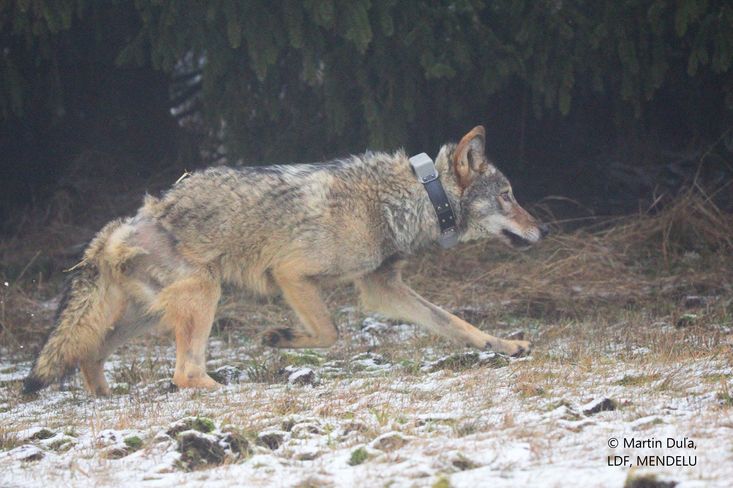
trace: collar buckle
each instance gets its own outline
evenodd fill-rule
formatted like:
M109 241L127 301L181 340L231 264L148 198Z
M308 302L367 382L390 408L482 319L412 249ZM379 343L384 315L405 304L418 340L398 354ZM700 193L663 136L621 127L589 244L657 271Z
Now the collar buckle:
M418 179L423 185L433 206L437 218L441 233L438 239L439 245L443 248L449 248L455 246L458 241L458 234L455 225L455 215L449 201L444 189L439 179L440 175L436 168L432 159L424 152L410 158L409 161L414 172Z
M444 249L448 249L454 246L458 243L458 235L454 226L442 232L438 239L438 244Z
M410 164L415 174L421 183L425 184L435 180L439 177L438 171L434 164L432 159L425 153L421 153L415 156L414 156L409 159Z

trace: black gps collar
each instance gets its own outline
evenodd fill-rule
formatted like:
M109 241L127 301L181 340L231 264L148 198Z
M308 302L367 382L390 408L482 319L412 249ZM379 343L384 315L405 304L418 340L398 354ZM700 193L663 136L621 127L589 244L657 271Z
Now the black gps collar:
M455 215L449 201L445 191L440 181L440 176L431 158L424 152L410 158L409 160L414 172L424 187L434 208L438 221L441 232L438 241L440 246L447 249L456 245L458 241L458 236L455 225Z

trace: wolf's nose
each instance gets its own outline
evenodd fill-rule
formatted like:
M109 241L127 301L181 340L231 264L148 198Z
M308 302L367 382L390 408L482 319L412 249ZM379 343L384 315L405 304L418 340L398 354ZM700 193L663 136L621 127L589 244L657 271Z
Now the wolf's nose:
M548 225L546 224L539 224L538 228L540 232L541 238L545 238L550 233L550 229Z

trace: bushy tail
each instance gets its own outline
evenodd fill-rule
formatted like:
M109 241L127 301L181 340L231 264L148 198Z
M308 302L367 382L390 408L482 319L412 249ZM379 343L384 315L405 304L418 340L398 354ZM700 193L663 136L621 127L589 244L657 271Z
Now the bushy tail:
M111 297L107 296L108 289L100 272L100 266L104 265L105 249L111 233L122 224L118 221L114 221L101 230L87 248L83 261L75 267L68 279L56 313L55 325L35 362L30 374L24 381L23 394L31 394L62 378L73 371L78 365L79 361L97 352L109 328Z
M99 300L98 278L96 269L90 266L86 266L74 271L67 281L63 294L56 313L55 325L35 362L30 374L24 381L23 394L31 394L62 378L73 371L82 355L83 343L77 328L86 321L93 312Z

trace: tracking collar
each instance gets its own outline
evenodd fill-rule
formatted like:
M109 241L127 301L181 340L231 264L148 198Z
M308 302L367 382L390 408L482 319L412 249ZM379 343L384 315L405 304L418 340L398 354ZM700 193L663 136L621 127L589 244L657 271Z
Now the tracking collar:
M419 181L423 184L435 211L440 229L440 235L437 241L441 247L445 249L450 248L456 245L458 241L458 236L455 225L455 215L449 201L445 191L440 181L440 176L432 159L424 152L410 158L409 161L412 168Z

